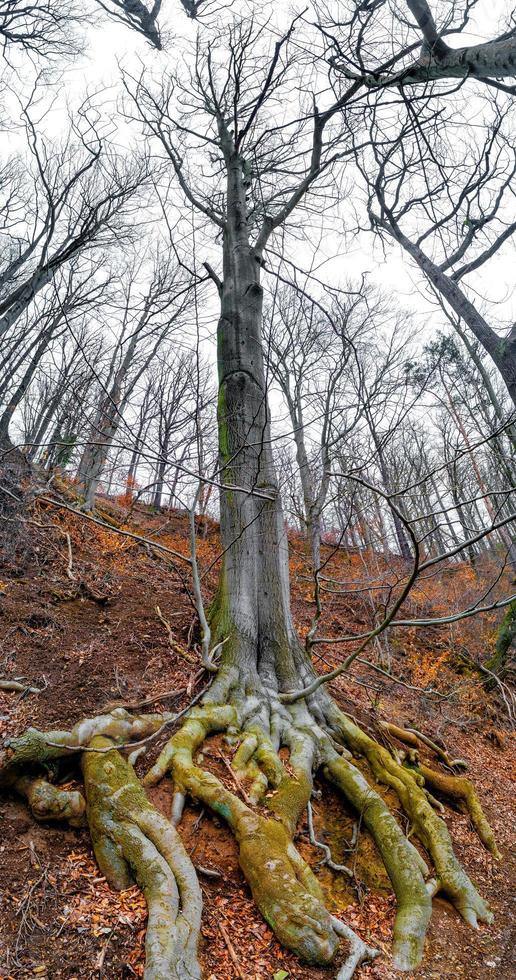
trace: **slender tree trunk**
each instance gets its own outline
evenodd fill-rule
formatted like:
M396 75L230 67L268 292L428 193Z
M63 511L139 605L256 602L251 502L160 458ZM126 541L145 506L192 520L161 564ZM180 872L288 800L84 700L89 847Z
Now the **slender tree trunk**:
M297 460L303 496L304 524L310 548L312 566L314 573L320 569L321 560L322 513L329 485L329 461L326 457L326 447L322 446L323 460L323 470L319 491L315 492L313 475L306 450L303 411L301 402L295 403L288 389L284 386L283 390L287 400L293 429Z
M439 490L435 476L432 476L431 481L431 485L437 501L438 507L443 513L442 515L445 521L453 544L458 546L459 542L459 538L452 522L449 516L448 510L444 505L442 496Z
M42 335L34 353L18 386L11 396L0 418L0 445L10 445L9 428L14 414L27 392L39 364L48 347L49 342L55 334L62 318L61 313L59 313Z
M390 479L381 442L377 435L372 420L367 412L368 423L376 450L383 485L386 492L390 493ZM396 537L400 551L402 557L407 560L411 560L412 554L405 529L402 522L396 513L392 511L392 516ZM401 502L398 498L397 502L399 511L403 510Z
M130 460L126 481L126 492L130 492L134 489L136 482L137 471L141 455L141 441L146 437L148 421L147 419L149 404L149 392L147 391L140 409L138 427Z
M296 450L296 456L300 477L303 496L304 521L311 554L312 567L315 573L320 567L321 526L320 513L316 503L311 470L305 444L302 405L295 406L289 397L288 400Z
M502 425L506 420L506 415L496 393L490 377L481 358L467 334L460 326L458 322L451 320L453 326L463 342L467 350L469 355L481 377L485 391L492 406L497 419ZM506 429L506 434L514 450L516 449L516 440L512 425L510 428Z
M157 509L161 508L165 477L166 469L168 464L166 458L168 451L168 445L160 447L160 457L155 476L155 486L152 499L152 506Z
M465 540L471 536L472 530L469 526L460 497L457 485L455 479L451 475L451 494L463 533ZM472 566L475 567L478 552L471 543L466 549Z
M454 406L450 393L447 387L443 382L448 401L449 409L450 413L458 428L464 441L479 488L483 496L485 506L488 512L490 518L493 523L497 520L498 516L497 508L494 505L488 493L474 452L471 446L468 435L460 417ZM498 536L502 544L510 549L513 541L512 537L506 528L502 527L498 531Z
M55 269L38 270L28 277L26 281L11 293L0 305L0 337L4 335L24 312L38 294L53 278L55 274Z
M444 539L438 519L432 516L428 522L429 540L432 545L435 541L436 554L443 554L446 550L446 543ZM431 495L427 492L422 492L422 506L427 514L432 514L434 508L432 504Z
M459 284L451 276L447 275L423 252L421 248L405 236L395 223L387 228L417 264L437 290L449 304L459 318L463 320L489 355L500 372L512 401L516 406L516 329L514 325L507 338L500 337L489 325L463 291Z
M117 408L111 404L104 404L105 416L100 416L97 424L90 433L89 440L82 455L78 469L78 485L85 498L84 505L88 510L94 507L95 497L105 464L115 435L118 429Z
M40 415L32 431L28 437L29 448L27 454L29 460L34 460L37 456L42 446L43 440L51 424L53 418L63 398L65 390L65 386L60 386L46 406L44 410Z
M262 308L261 266L249 244L241 158L233 151L228 162L227 223L224 234L221 314L218 330L218 360L219 382L218 411L219 446L221 473L224 484L241 488L222 492L220 503L220 526L224 555L222 576L212 616L214 632L220 639L227 639L224 655L224 665L213 686L218 694L222 675L228 675L233 668L243 684L247 675L285 689L293 688L307 672L305 656L298 642L291 615L290 604L287 536L270 442L270 423L261 338Z

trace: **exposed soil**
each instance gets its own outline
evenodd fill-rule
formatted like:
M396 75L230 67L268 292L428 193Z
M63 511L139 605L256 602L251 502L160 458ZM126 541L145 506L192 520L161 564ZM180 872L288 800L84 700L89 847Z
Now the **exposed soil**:
M66 728L111 701L137 701L168 691L175 695L157 702L157 708L185 705L205 681L197 663L195 614L182 576L172 569L167 557L74 517L39 508L38 522L59 525L62 530L25 525L0 565L1 679L21 679L44 690L37 694L0 693L0 736L16 735L29 725ZM494 925L475 932L468 928L444 900L436 898L422 967L408 978L513 978L516 965L511 959L511 834L514 822L512 803L513 750L500 707L482 690L475 672L456 672L461 650L486 653L494 635L492 616L445 631L405 632L392 639L393 671L412 683L455 694L438 701L397 685L364 667L353 667L353 677L336 683L332 693L360 722L373 727L380 717L442 736L453 754L465 758L502 852L500 864L483 849L466 816L447 807L446 818L459 857L495 913ZM0 976L6 978L128 978L142 975L146 904L136 886L121 894L111 891L95 866L87 831L35 823L20 799L6 795L0 798L1 856ZM198 870L205 899L201 959L208 980L238 977L261 980L283 970L299 980L333 977L337 970L306 967L280 948L256 909L239 868L234 840L224 826L194 803L188 806L180 830ZM332 849L334 861L353 862L357 885L319 865L318 872L331 908L386 955L356 973L357 977L387 980L403 976L392 969L389 953L394 909L393 893L371 842L361 829L357 854L345 852L354 817L334 792L320 785L324 795L314 802L316 832ZM131 527L187 554L186 516L173 512L154 516L141 509L132 513ZM464 567L429 583L418 599L427 614L439 601L449 605L472 588L470 568ZM292 575L295 619L303 632L313 612L302 541L292 537ZM368 621L363 599L328 597L323 634L332 635ZM204 763L235 789L219 754L230 749L215 739L203 749ZM209 520L199 541L200 561L205 569L218 554L217 527ZM340 552L332 561L333 572L343 579L360 579L362 562ZM314 868L323 856L309 841L306 824L300 825L296 843ZM153 802L168 815L172 790L165 780L152 794ZM173 649L155 611L157 603L173 630ZM68 553L64 530L71 536L73 578L67 574ZM137 763L144 773L163 741ZM216 567L205 578L207 595L215 587ZM122 509L110 503L108 511L120 520ZM331 648L330 663L339 648Z

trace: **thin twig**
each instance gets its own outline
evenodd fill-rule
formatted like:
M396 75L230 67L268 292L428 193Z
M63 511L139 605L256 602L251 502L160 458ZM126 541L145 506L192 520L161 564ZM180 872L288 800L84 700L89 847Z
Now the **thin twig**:
M246 792L238 776L232 768L227 760L224 756L222 752L219 752L219 757L227 769L230 774L235 785L241 794L248 806L253 806L252 802Z
M222 935L230 956L238 975L242 980L246 980L246 975L241 968L237 955L229 937L224 927L221 922L217 919L217 925Z
M325 857L321 863L328 866L331 870L344 873L350 878L354 877L353 871L345 865L340 865L333 861L329 846L316 839L313 821L313 814L311 802L307 802L307 820L310 840L311 844L323 851Z

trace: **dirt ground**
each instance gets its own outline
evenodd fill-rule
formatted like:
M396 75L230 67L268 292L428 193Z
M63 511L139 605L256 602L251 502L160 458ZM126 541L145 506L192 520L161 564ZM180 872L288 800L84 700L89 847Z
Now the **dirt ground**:
M0 737L13 736L28 726L64 728L115 700L136 701L162 694L156 709L183 706L204 681L195 650L195 616L186 583L164 556L72 516L40 511L37 520L58 528L24 527L0 564L0 678L24 680L43 690L35 695L0 692ZM407 635L393 650L393 671L418 684L425 664L434 687L451 696L438 699L418 694L362 667L354 668L352 678L337 681L332 691L346 710L372 729L379 717L441 735L453 754L464 757L496 836L503 860L496 862L483 848L464 814L448 808L445 816L458 856L495 913L494 925L471 931L446 901L436 898L422 967L406 978L515 978L511 931L514 873L513 747L500 710L472 675L454 673L449 637L414 639ZM0 977L119 980L142 975L146 904L136 886L121 894L111 891L95 865L87 831L34 822L22 800L4 793L0 798ZM339 962L328 969L306 967L280 948L254 905L238 866L236 846L223 824L195 804L188 805L180 831L198 869L204 897L201 958L206 978L264 980L277 974L303 980L335 977ZM300 824L296 843L319 875L331 908L384 954L374 963L356 972L360 980L390 980L401 975L394 970L389 956L395 901L368 834L361 832L354 860L355 886L320 866L321 852L310 844L306 824ZM314 802L316 831L329 844L336 860L344 860L354 814L326 787L320 800ZM187 521L181 513L150 515L140 510L132 516L132 528L187 554ZM302 543L292 539L293 608L301 632L310 621L309 584L303 574ZM329 632L360 621L364 609L345 600L332 604L326 626ZM217 528L209 521L198 547L203 568L217 555ZM232 779L221 759L222 743L213 739L204 752L205 764L226 781ZM166 780L152 794L153 801L167 815L172 791ZM479 626L463 627L461 644L478 641ZM172 628L173 646L157 615L156 604ZM162 742L138 762L143 774ZM206 578L207 593L214 587L215 569ZM70 768L70 784L79 778L76 769ZM70 534L71 570L66 533Z

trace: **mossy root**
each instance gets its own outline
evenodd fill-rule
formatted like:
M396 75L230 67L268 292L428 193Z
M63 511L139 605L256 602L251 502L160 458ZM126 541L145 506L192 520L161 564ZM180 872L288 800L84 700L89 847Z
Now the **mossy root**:
M84 776L87 804L87 815L96 858L108 881L116 888L128 887L131 872L144 893L149 913L146 938L145 980L190 980L202 976L196 955L202 902L194 868L175 829L150 803L132 767L113 746L113 751L83 753L81 761ZM108 738L97 736L91 741L91 748L104 749L114 745Z

